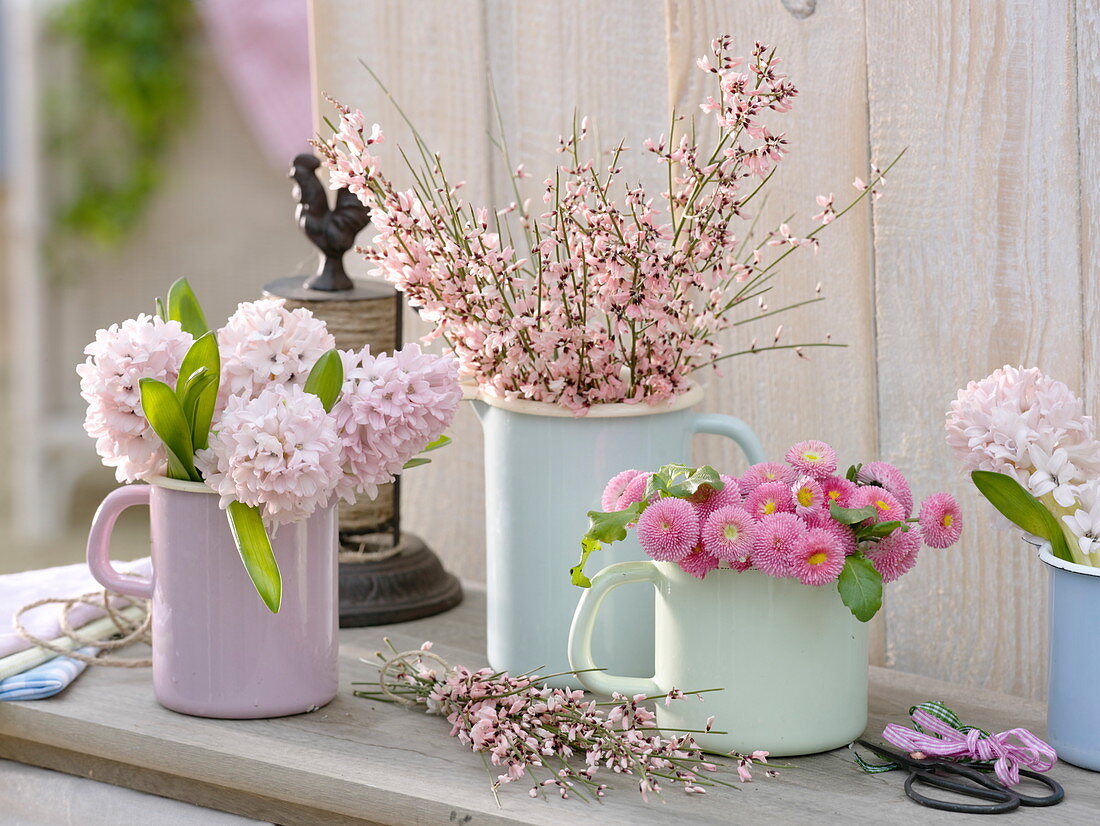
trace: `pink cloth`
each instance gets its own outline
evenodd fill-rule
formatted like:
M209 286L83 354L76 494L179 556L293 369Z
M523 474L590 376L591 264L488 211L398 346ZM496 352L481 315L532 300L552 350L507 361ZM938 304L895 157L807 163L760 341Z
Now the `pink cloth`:
M14 631L13 619L17 611L25 605L43 598L52 597L67 598L102 589L92 576L86 563L28 571L0 576L0 658L32 647ZM49 640L60 636L60 619L62 607L56 603L39 607L22 615L22 622L25 628L39 638ZM91 606L79 605L70 613L70 623L75 629L101 616L104 612ZM117 570L148 577L152 571L149 557L129 563L116 563Z
M276 166L287 168L295 155L311 151L308 142L313 132L307 0L200 0L198 6L219 64L234 93L240 108L267 158Z

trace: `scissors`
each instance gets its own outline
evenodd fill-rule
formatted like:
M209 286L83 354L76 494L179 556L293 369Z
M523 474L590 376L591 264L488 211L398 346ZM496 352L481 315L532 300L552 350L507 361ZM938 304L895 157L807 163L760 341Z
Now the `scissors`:
M907 796L920 805L948 812L986 814L995 814L1013 811L1021 806L1040 807L1056 805L1064 799L1065 793L1063 787L1053 779L1029 770L1020 769L1020 775L1038 782L1051 790L1047 796L1034 796L1021 794L1000 783L991 773L981 771L973 765L932 758L920 759L876 745L864 740L858 740L854 743L910 773L903 786ZM916 787L917 783L969 797L989 801L988 803L958 803L925 796Z

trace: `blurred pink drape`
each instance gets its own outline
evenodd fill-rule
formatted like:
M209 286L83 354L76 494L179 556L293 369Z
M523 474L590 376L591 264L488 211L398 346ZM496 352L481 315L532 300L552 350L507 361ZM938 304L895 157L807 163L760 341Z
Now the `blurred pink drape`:
M307 0L198 0L197 4L218 62L263 153L275 166L287 166L296 154L309 151L308 140L313 136Z

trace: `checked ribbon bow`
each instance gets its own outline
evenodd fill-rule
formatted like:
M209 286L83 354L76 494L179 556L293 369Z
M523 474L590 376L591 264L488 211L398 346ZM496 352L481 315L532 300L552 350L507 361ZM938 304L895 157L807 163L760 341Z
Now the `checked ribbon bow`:
M1018 728L995 734L974 727L962 725L956 713L939 702L926 702L910 708L909 713L913 723L913 728L894 723L886 725L882 736L888 742L906 752L915 753L931 758L937 757L971 763L980 768L992 767L999 781L1006 786L1013 786L1019 783L1021 767L1038 772L1048 772L1057 762L1057 754L1051 746L1026 729ZM900 768L895 763L871 764L857 756L857 761L865 772L882 772Z

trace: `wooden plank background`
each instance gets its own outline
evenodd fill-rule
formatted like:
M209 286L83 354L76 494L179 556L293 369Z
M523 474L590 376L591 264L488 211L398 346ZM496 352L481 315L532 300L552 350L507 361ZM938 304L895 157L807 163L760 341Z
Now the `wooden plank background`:
M820 280L828 301L792 312L782 321L809 341L830 333L848 349L812 351L809 363L780 353L736 360L710 381L707 408L748 419L773 455L798 438L817 436L835 444L846 461L882 456L909 471L919 496L946 488L961 497L968 520L963 542L951 551L927 551L915 572L891 587L875 632L874 661L909 671L1032 697L1042 697L1045 681L1046 574L1029 551L961 479L943 442L942 415L957 388L1005 363L1036 364L1082 393L1093 410L1100 401L1100 320L1096 256L1100 229L1100 13L1090 0L972 0L697 0L515 3L504 0L313 1L314 55L317 86L368 112L394 143L408 144L408 133L360 64L364 59L381 75L472 198L511 199L487 133L496 129L485 77L492 74L512 154L539 178L555 163L554 145L574 113L590 114L605 143L623 136L633 145L667 130L668 110L691 111L700 99L701 78L693 63L717 33L731 33L746 52L755 38L777 45L801 94L787 122L792 147L765 214L774 221L797 209L806 228L818 192L847 197L852 179L908 146L908 154L887 183L887 197L830 227L817 256L795 256L772 303L808 296ZM408 526L424 535L457 573L483 577L480 433L468 409L455 424L456 444L432 468L407 476L405 509ZM697 459L738 467L732 449L709 437L700 441ZM772 333L772 320L731 333L731 344ZM644 181L653 170L636 154L631 172ZM386 158L397 169L392 143Z

